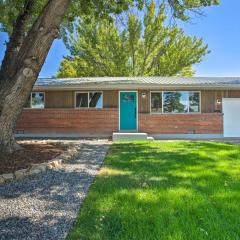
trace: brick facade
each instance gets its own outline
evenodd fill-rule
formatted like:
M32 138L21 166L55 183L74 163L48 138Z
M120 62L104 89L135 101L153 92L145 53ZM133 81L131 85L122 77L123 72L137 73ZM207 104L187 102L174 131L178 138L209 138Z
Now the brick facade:
M75 134L79 133L86 134L102 134L111 136L112 132L118 131L118 109L84 109L86 110L78 109L24 109L17 123L17 127L16 128L17 132L32 133L65 133Z
M202 114L139 114L139 132L145 132L155 134L189 134L187 133L194 134L223 134L223 114L219 113L204 113Z
M118 121L119 116L117 108L105 108L103 109L28 109L24 109L17 123L17 131L27 133L38 133L45 134L43 133L86 134L86 135L93 134L106 135L111 136L113 132L118 131ZM139 132L145 132L151 134L186 134L190 133L201 134L223 134L223 115L220 113L186 114L159 114L139 113L138 120Z

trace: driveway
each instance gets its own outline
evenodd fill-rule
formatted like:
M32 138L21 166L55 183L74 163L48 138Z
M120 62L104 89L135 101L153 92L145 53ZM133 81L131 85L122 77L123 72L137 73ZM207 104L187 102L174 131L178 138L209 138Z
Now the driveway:
M0 239L52 239L56 240L65 238L76 217L82 203L87 193L88 189L96 175L106 155L110 142L106 141L73 141L78 145L79 151L78 157L60 168L56 170L48 170L46 173L30 178L0 186Z

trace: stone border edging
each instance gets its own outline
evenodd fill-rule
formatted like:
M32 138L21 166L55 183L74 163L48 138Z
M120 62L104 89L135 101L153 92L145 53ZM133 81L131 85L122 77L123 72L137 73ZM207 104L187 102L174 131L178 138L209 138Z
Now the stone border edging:
M76 157L78 153L78 149L76 145L72 144L70 144L70 146L67 150L67 151L58 156L51 160L50 161L37 164L33 164L29 167L25 169L23 169L17 170L12 173L7 173L0 175L0 184L2 184L10 182L15 180L19 180L29 176L31 176L44 172L49 169L55 169L61 166L63 162L69 161Z

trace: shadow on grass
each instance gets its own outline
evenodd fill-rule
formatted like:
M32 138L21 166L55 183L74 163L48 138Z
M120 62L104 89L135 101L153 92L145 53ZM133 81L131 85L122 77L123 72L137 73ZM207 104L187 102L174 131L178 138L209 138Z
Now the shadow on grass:
M240 231L238 227L240 223L240 209L239 205L240 197L240 179L237 173L240 169L240 147L235 145L212 142L190 142L186 141L172 142L161 141L150 143L141 142L135 143L117 143L112 146L101 172L92 186L74 227L67 238L72 239L179 239L237 239L240 235Z

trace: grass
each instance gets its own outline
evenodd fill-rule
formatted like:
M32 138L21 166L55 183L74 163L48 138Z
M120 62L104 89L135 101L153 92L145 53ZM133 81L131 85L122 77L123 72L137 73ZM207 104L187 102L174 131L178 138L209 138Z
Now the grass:
M91 187L88 195L78 216L75 224L68 235L68 239L97 240L150 240L154 239L179 240L183 239L196 240L200 239L229 240L240 239L240 146L225 143L186 141L159 141L154 142L116 143L112 145L99 175Z

